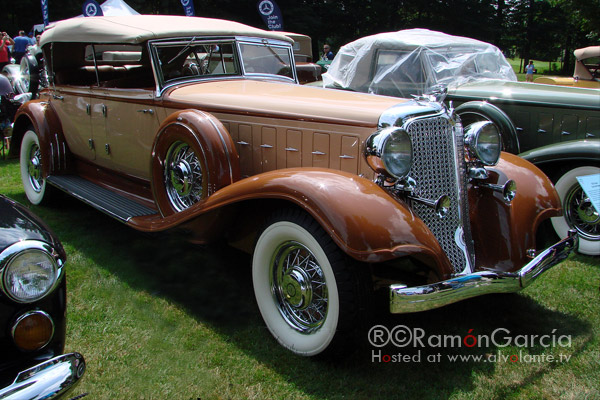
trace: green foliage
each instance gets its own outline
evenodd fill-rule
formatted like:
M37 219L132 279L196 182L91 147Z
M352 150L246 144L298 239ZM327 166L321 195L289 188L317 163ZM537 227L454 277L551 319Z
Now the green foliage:
M442 31L450 34L471 37L496 44L508 55L547 60L556 60L559 56L565 59L564 71L569 75L573 68L572 51L577 48L596 44L600 38L600 4L598 0L408 0L394 1L372 0L334 0L330 1L310 0L277 0L283 14L285 30L310 35L313 39L313 51L316 58L324 42L329 42L335 50L344 44L363 36L384 32L410 28L424 28ZM196 1L195 6L197 16L228 19L266 29L256 9L256 1L218 0ZM34 25L42 22L40 0L22 0L15 2L0 0L4 18L0 22L0 28L15 36L19 29L29 30ZM127 0L128 5L143 14L159 14L182 15L184 10L178 0ZM81 14L83 0L48 0L50 21L73 17Z

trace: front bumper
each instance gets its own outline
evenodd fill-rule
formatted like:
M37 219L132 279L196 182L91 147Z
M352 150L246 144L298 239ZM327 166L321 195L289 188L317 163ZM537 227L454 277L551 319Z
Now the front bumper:
M15 380L10 386L0 389L0 400L22 400L45 399L52 399L62 395L73 389L85 372L85 362L83 356L78 353L69 353L54 358L39 364L24 371L20 372Z
M390 286L390 313L407 313L424 311L444 306L462 300L486 294L516 292L528 286L545 272L558 263L564 260L578 245L577 233L573 230L569 232L569 236L540 253L531 261L518 271L512 273L492 270L480 271L427 285L412 287L396 284Z

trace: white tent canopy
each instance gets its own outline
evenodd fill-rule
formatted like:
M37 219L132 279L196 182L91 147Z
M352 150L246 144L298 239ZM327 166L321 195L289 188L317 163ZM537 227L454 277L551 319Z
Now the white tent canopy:
M100 6L103 12L103 16L111 16L134 15L139 15L139 13L132 8L126 3L122 0L108 0L103 3Z

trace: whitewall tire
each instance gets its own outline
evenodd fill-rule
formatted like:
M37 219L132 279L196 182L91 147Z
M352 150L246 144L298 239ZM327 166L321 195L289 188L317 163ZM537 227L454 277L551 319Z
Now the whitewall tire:
M310 216L295 212L291 212L271 221L259 236L254 250L252 270L254 292L259 309L268 329L281 345L296 354L306 356L313 356L321 353L340 341L339 336L344 336L342 326L354 326L353 321L349 321L355 313L349 309L354 308L347 299L356 298L358 293L347 295L348 289L349 273L343 261L345 257L332 240Z
M578 251L583 254L590 255L600 255L600 216L599 211L594 208L576 179L580 176L596 174L600 173L600 168L591 166L582 166L568 171L561 176L556 183L555 187L560 197L563 208L563 216L552 218L552 224L556 233L562 238L566 238L568 229L576 229L579 237L579 246Z
M38 205L47 200L49 196L47 184L42 172L42 161L41 150L37 134L30 127L23 137L20 149L20 168L21 178L26 196L33 205Z

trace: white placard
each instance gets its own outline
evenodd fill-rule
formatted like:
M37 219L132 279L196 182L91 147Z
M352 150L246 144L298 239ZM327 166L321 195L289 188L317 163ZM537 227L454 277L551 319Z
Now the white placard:
M593 205L597 211L600 211L600 174L592 174L594 175L578 176L577 179L585 193L590 199Z

